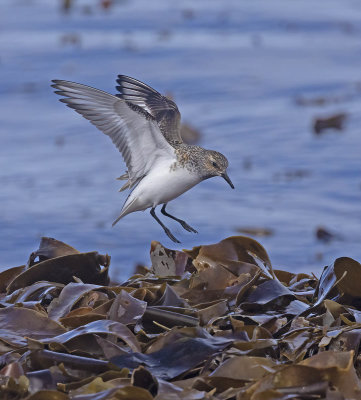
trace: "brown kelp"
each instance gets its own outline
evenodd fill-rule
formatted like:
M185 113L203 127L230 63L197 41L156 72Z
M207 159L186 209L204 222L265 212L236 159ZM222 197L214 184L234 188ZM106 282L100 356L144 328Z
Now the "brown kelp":
M343 257L326 267L319 279L312 275L274 269L265 249L253 239L243 236L233 236L212 245L199 246L183 251L167 249L158 242L152 242L150 252L151 266L139 268L137 273L121 284L110 283L108 276L110 257L96 252L82 253L55 239L43 238L38 250L31 254L26 265L9 269L0 273L0 399L58 400L153 399L161 400L180 399L260 400L265 399L361 399L361 358L359 354L361 337L361 265L351 258Z

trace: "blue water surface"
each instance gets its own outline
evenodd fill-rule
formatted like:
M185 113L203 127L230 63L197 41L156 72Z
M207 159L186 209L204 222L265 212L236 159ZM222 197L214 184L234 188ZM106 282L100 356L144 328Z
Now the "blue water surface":
M159 240L167 247L180 249L218 241L237 232L239 227L258 227L271 229L275 234L258 239L266 248L275 267L320 274L322 267L341 255L361 260L361 2L333 0L327 2L275 0L235 1L200 0L196 1L138 0L115 2L111 9L103 10L100 1L76 1L68 14L61 11L61 2L42 0L1 0L0 8L0 268L23 264L31 252L37 248L41 236L50 236L66 242L82 251L96 250L112 255L112 278L125 279L137 263L149 264L150 240ZM170 204L168 211L186 220L199 231L198 235L187 233L172 220L166 222L183 244L175 246L147 212L130 214L112 229L111 223L119 213L126 194L117 192L121 182L114 179L126 170L123 161L109 139L80 116L60 103L50 87L50 80L56 78L80 82L114 93L116 74L126 74L147 82L158 90L173 94L185 120L202 132L201 146L222 151L230 160L229 174L237 188L233 191L222 179L216 178L205 181ZM316 135L312 131L313 119L341 112L347 113L345 129ZM321 225L339 236L328 244L316 240L315 231ZM311 99L324 98L316 104L300 105L300 99Z

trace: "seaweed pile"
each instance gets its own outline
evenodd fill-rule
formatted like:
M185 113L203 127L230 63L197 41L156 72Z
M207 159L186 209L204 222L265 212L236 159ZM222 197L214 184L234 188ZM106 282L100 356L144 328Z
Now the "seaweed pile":
M82 253L62 242L49 238L42 238L39 249L30 255L27 265L11 268L0 273L0 399L58 400L73 399L77 400L134 399L142 400L205 399L269 400L274 399L361 399L361 356L359 350L361 335L361 264L350 258L342 257L324 269L320 279L303 273L295 274L273 268L265 249L253 239L243 236L233 236L212 245L197 246L191 250L177 251L165 248L158 242L152 242L150 253L152 268L138 267L135 275L120 285L109 282L108 274L110 257L96 252Z

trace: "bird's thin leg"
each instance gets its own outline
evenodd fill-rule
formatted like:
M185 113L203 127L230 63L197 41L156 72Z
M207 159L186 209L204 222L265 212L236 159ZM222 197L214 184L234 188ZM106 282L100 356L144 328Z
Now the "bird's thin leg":
M176 243L180 243L181 242L177 239L175 237L170 231L162 222L157 216L155 213L155 207L153 207L150 212L150 213L155 220L160 224L167 235L172 241Z
M172 215L171 215L165 211L165 210L167 203L165 203L162 208L161 211L162 214L170 218L175 220L181 224L184 229L190 232L198 233L197 231L185 222L185 221L178 218Z

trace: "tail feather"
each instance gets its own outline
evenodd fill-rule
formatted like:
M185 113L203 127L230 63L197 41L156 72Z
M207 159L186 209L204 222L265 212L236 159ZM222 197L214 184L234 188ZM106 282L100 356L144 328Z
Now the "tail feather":
M115 179L120 180L128 180L129 178L129 174L127 170L124 174L117 178Z
M129 196L128 198L123 206L122 210L120 214L116 220L112 223L112 227L113 226L122 218L128 214L134 211L138 211L137 207L136 209L136 204L137 198L133 198L128 204Z
M115 179L120 180L128 180L119 190L119 192L121 192L129 188L131 188L131 182L129 178L129 174L127 170L125 173L117 178Z
M119 190L119 192L121 192L131 187L131 181L129 181L125 183Z
M123 216L121 213L118 218L112 223L112 227L114 227L117 222L119 222L119 221Z

